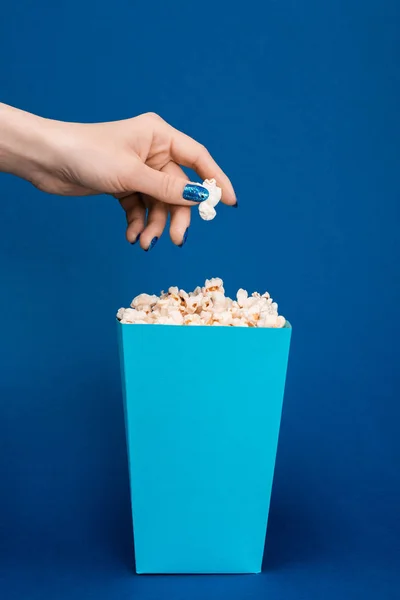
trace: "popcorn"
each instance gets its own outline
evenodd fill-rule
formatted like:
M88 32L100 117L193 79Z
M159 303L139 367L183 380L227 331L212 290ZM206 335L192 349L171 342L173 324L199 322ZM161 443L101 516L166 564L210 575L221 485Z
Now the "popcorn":
M236 326L241 327L249 326L244 319L240 318L234 318L232 322L232 326Z
M280 314L278 317L277 315L276 324L277 328L282 328L284 327L286 323L286 319L282 316Z
M206 294L202 296L201 305L203 311L206 311L212 307L213 305L211 297Z
M237 293L237 302L239 306L239 307L243 308L244 307L248 297L248 293L246 290L240 289L239 289Z
M189 313L194 313L200 308L198 307L202 307L203 297L203 295L200 291L200 293L194 296L189 296L189 297L186 301L186 312Z
M221 325L228 326L232 325L233 321L233 317L232 312L231 312L227 310L216 315L214 315L214 319Z
M257 303L250 306L250 307L246 312L248 317L253 321L255 320L259 320L261 311L262 311L262 307L261 303Z
M120 308L117 313L117 319L123 324L146 324L192 326L224 326L262 328L283 328L286 323L285 317L278 315L278 305L267 292L262 295L254 291L250 296L246 290L239 289L235 301L225 295L222 279L218 278L207 279L203 287L197 287L194 291L189 293L174 286L170 287L167 293L161 292L160 296L145 294L141 294L134 298L129 308Z
M222 312L226 309L228 305L229 299L226 298L223 292L218 291L214 291L212 292L211 293L211 299L214 312Z
M189 314L183 317L183 324L186 325L200 325L202 324L200 315L196 314Z
M212 324L213 318L213 314L211 311L207 311L203 310L202 312L201 310L200 316L202 323L208 325Z
M209 198L205 201L213 207L217 205L221 199L222 193L222 189L216 185L216 181L213 177L213 179L208 179L204 180L203 185L209 192Z
M207 203L207 201L203 201L199 206L199 213L201 218L206 221L210 221L214 219L216 216L216 211L212 206Z
M183 324L183 317L180 311L178 310L173 310L175 311L171 311L168 316L175 323L179 325Z
M209 197L204 201L200 203L199 208L199 213L202 219L207 221L215 219L216 213L215 207L221 199L222 191L216 184L216 179L206 179L202 184L209 192Z
M168 325L177 325L171 317L167 316L163 316L158 319L157 324Z
M149 324L148 321L142 320L140 320L140 319L133 322L136 324L145 324L143 325ZM132 324L132 321L124 319L121 319L121 323L126 324Z
M126 308L128 309L125 309L123 315L121 316L121 320L123 320L128 323L134 323L138 321L139 320L143 320L147 319L147 314L145 311L141 311L134 309L130 308ZM119 313L123 309L120 309Z
M263 316L261 320L259 321L258 326L261 327L270 327L275 328L284 326L284 322L282 325L279 324L278 317L274 315L270 315L266 314L268 315Z
M197 286L194 291L189 293L189 295L190 297L200 295L198 294L202 293L202 288L199 286Z
M120 308L117 312L117 319L121 321L122 320L126 309L124 308Z
M157 303L158 299L159 300L158 296L154 295L151 296L147 294L141 294L134 299L131 304L132 309L133 308L139 308L145 306L152 306Z
M204 288L205 292L209 292L218 291L224 293L223 283L222 279L218 278L213 278L209 280L206 280Z
M253 295L244 300L244 306L248 309L249 309L256 306L260 307L260 311L264 305L264 302L259 298L253 296Z

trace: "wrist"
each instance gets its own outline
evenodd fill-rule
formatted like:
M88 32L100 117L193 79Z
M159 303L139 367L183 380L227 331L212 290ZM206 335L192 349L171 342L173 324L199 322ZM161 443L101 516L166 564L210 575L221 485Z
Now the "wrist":
M0 103L0 171L13 174L30 181L34 180L36 174L46 170L52 159L51 141L51 121L11 107Z

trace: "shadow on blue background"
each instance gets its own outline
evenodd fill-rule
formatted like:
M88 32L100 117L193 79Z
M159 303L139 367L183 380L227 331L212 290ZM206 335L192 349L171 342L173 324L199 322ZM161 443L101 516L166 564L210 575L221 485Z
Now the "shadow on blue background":
M151 110L204 143L231 176L240 201L240 211L221 209L215 222L203 223L195 216L186 248L173 248L166 235L149 255L125 243L123 216L116 202L107 197L64 199L47 196L11 176L0 175L1 370L0 385L0 589L4 598L141 598L307 598L398 598L399 592L399 374L398 369L399 243L399 147L400 131L399 4L393 0L250 2L237 9L219 1L201 3L61 2L42 6L25 0L2 6L0 25L0 100L51 118L80 121L120 119ZM140 291L155 292L174 284L191 289L210 276L222 276L231 295L239 287L271 291L294 328L266 552L265 573L256 577L137 577L132 574L132 537L114 313ZM183 358L171 356L171 368Z

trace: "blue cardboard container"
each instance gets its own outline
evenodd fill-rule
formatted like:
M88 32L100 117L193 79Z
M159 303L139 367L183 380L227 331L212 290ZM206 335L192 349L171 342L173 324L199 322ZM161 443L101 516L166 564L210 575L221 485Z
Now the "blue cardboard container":
M261 570L282 407L291 333L290 325L282 329L266 329L200 326L196 327L122 324L118 322L121 364L137 573L257 573Z

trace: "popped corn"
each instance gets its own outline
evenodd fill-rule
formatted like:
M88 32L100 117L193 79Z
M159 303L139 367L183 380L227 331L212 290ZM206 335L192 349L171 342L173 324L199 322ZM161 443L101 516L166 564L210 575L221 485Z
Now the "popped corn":
M214 219L216 215L215 207L221 199L222 191L216 184L216 179L206 179L202 184L209 192L209 197L204 201L200 203L199 208L199 213L202 219L208 221Z
M206 281L204 287L197 287L193 292L187 293L177 287L170 287L167 293L161 292L160 296L141 294L133 299L130 308L120 308L117 313L117 319L123 324L156 324L194 326L221 326L271 328L283 328L286 323L285 318L278 314L278 304L272 300L268 292L261 295L256 291L249 295L245 289L239 289L235 301L225 295L222 278L213 278Z

